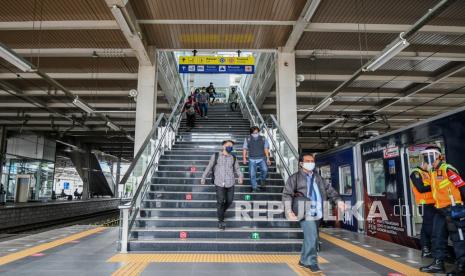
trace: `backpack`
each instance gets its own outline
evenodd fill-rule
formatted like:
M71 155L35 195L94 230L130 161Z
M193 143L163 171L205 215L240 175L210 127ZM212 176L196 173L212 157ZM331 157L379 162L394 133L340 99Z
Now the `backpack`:
M217 152L216 151L215 156L214 163L212 169L211 183L214 184L215 178L215 170L219 156L219 153ZM234 169L236 162L237 157L233 154L230 155L232 155L234 160L233 165L233 169Z

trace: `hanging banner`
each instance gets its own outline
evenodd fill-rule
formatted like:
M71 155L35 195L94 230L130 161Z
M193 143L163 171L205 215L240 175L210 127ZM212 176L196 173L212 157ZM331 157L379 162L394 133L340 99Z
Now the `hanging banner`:
M227 74L252 74L255 72L255 68L254 63L255 61L253 56L245 57L232 57L210 56L181 56L179 59L179 73L197 73L216 74L220 73Z

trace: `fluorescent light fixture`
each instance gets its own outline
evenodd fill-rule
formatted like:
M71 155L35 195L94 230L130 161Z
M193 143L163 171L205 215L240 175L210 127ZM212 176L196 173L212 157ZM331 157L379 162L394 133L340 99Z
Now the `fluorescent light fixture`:
M321 1L322 0L312 0L303 18L306 22L310 22L319 5Z
M77 97L73 100L73 104L77 107L86 112L89 114L93 113L95 112L93 108L87 104L80 100L78 96L75 96Z
M390 60L395 56L401 52L411 44L407 41L407 40L403 38L403 34L402 32L397 40L396 40L387 47L386 48L382 53L371 61L370 62L363 70L364 71L375 71Z
M322 131L333 126L338 123L344 120L344 118L340 117L342 118L336 118L335 120L320 128L319 131Z
M134 142L135 141L133 137L129 135L126 135L126 138L131 141Z
M319 103L313 110L315 112L319 112L323 110L328 107L328 106L334 102L334 99L330 97L326 99Z
M16 53L6 46L4 44L0 43L0 57L1 57L19 69L24 72L31 72L36 71L30 63L19 56Z
M110 128L115 131L120 131L120 128L112 122L111 121L107 121L106 126Z
M135 28L132 28L130 23L129 23L127 19L123 13L120 7L114 5L111 10L123 33L126 33L132 36L136 33L134 29Z

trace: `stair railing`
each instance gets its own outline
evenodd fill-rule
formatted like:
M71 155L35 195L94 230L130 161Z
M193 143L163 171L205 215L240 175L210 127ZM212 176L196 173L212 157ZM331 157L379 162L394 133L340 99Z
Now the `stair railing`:
M177 132L179 128L182 117L182 111L185 99L185 96L179 99L168 118L164 113L159 115L157 120L135 157L121 181L120 184L124 186L125 197L131 200L120 207L119 244L118 248L121 253L127 253L130 232L138 215L143 201L152 182L152 179L158 170L159 159L163 155L165 150L170 150L174 144Z
M275 158L277 170L285 180L298 170L298 152L290 142L290 140L280 126L276 119L273 115L269 115L264 118L260 112L251 96L246 96L239 85L237 89L240 95L240 100L239 105L244 116L250 121L252 125L258 126L263 131L264 135L270 142L270 151L273 157Z

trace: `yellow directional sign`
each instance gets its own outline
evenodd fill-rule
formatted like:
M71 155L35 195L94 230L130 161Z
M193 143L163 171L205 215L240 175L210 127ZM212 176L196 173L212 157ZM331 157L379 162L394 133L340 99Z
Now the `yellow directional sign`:
M243 57L233 57L213 56L179 56L179 64L182 65L254 65L255 61L253 56Z

